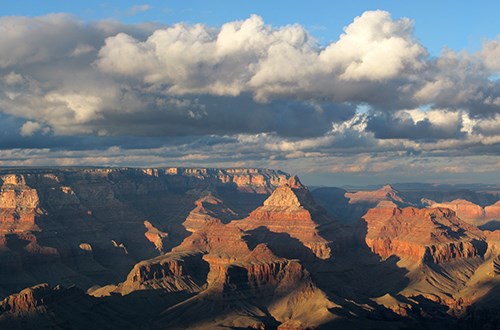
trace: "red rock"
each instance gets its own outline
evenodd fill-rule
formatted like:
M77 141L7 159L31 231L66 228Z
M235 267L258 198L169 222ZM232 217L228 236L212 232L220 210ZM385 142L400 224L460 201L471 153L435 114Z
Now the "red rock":
M27 288L16 294L11 295L2 301L0 306L3 311L8 311L10 314L27 316L35 314L40 311L44 311L45 307L43 304L43 298L49 295L52 291L48 284L44 283L33 287Z
M377 204L384 201L388 201L392 202L396 204L404 203L403 199L399 196L397 191L393 189L393 187L389 185L385 185L385 186L378 190L372 191L358 191L354 193L346 193L345 195L349 200L349 204L366 203L370 203Z
M500 220L500 200L495 203L489 206L487 206L484 208L486 221L493 220Z
M233 219L237 217L237 213L224 205L223 201L211 194L209 194L202 197L195 202L196 208L190 212L183 225L188 231L193 232L197 230L201 227L210 222L216 221L227 222L227 220Z
M243 238L244 232L239 228L231 224L224 225L218 220L214 219L206 224L184 240L179 246L173 249L174 252L179 252L192 251L206 254L207 253L222 255L228 255L234 258L244 256L251 252Z
M42 214L42 211L39 207L39 197L36 190L31 188L26 185L25 177L21 175L4 175L0 177L0 183L4 182L0 188L0 234L4 233L21 232L29 230L39 230L35 223L35 217Z
M226 184L231 183L235 185L238 190L245 192L252 192L265 194L272 192L275 188L285 184L289 177L287 174L279 171L273 171L261 169L247 169L243 168L223 169L191 168L169 168L164 171L168 175L175 175L192 176L203 180L210 179L220 183Z
M310 249L315 256L321 259L328 259L331 255L330 242L323 238L319 233L317 227L323 223L333 222L326 215L315 203L307 188L301 185L299 179L294 177L285 185L276 189L264 203L264 205L258 208L250 214L247 218L237 221L231 223L245 231L250 231L259 228L267 228L270 232L277 233L285 233L298 240L306 247Z
M364 217L367 227L366 243L374 252L385 258L395 255L401 258L408 258L416 262L432 261L436 263L448 262L454 259L472 257L484 254L485 246L485 236L480 230L460 220L453 211L443 208L421 209L410 207L402 209L397 208L389 209L370 209Z
M148 231L144 234L148 240L155 245L156 249L161 253L165 252L166 245L168 238L168 233L163 232L154 227L148 220L144 221L144 225Z
M143 261L135 265L127 277L128 278L115 289L125 295L135 291L157 289L161 289L170 292L184 291L191 292L196 292L201 291L203 284L206 280L206 275L208 272L208 266L202 259L200 254L189 254L172 253L153 259Z
M436 203L430 201L430 207L443 207L448 208L456 212L457 216L461 219L471 224L479 226L493 220L500 220L500 201L498 201L494 204L484 207L482 207L469 201L461 199L457 199L450 202Z

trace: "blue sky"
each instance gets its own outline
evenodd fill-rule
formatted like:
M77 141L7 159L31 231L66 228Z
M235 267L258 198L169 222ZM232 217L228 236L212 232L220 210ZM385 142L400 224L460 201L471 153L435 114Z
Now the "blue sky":
M415 21L415 35L427 48L431 54L438 55L445 46L457 51L464 49L475 51L479 49L483 40L498 36L499 25L500 1L486 0L478 2L461 0L423 1L370 0L338 1L319 0L315 1L296 1L274 0L241 1L229 0L208 1L204 0L192 1L102 1L98 0L76 1L52 0L41 1L35 0L5 1L0 8L0 15L14 15L37 16L52 13L71 13L87 21L109 19L130 23L148 22L152 21L164 24L171 24L179 22L208 24L215 27L229 21L245 19L252 14L257 14L263 17L266 23L278 26L296 23L303 25L322 42L329 42L337 39L343 28L351 22L352 18L366 11L379 9L389 11L394 18L408 17Z
M499 1L407 1L95 1L34 1L5 1L0 8L0 166L49 166L62 165L255 167L278 168L303 177L306 184L322 185L373 184L416 181L445 183L500 182L500 79L500 50Z

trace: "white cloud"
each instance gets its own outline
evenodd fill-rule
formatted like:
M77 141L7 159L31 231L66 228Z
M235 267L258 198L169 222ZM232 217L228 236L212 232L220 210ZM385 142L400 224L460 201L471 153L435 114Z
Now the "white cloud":
M328 87L316 84L318 79L367 81L392 79L407 71L411 72L423 68L426 51L412 36L412 23L407 19L394 21L386 11L366 12L355 19L338 41L321 50L314 38L298 25L292 25L276 28L264 24L262 18L255 15L244 21L226 23L217 31L201 25L187 26L182 24L156 31L146 41L140 41L123 34L108 38L99 53L98 67L105 72L138 78L147 83L166 85L171 93L212 93L218 95L236 95L246 91L254 93L257 99L266 100L268 94L291 94L299 90L303 93L327 92Z
M64 106L68 111L73 112L75 120L78 123L85 122L95 118L97 116L97 112L101 109L101 106L103 101L100 97L92 95L84 95L77 93L50 93L45 96L46 101L56 104L60 104L63 108Z
M445 153L467 157L500 152L500 81L491 79L498 71L498 40L486 41L482 50L476 53L445 51L438 57L429 57L424 47L413 37L413 23L407 19L393 19L386 11L365 12L347 26L338 40L322 47L301 25L269 26L257 15L241 21L229 22L217 28L200 25L177 24L172 26L126 25L116 22L85 23L66 15L29 18L25 17L0 17L0 126L10 122L13 131L23 135L22 142L39 146L44 138L48 146L61 135L83 135L127 145L126 137L151 139L158 145L186 141L184 145L155 150L152 156L145 150L130 151L118 148L95 159L102 164L158 164L191 160L197 164L247 164L285 166L289 160L294 168L330 171L403 171L390 157L442 157ZM55 157L63 157L66 165L93 161L84 153L54 152L47 153ZM23 153L16 153L21 159L34 163L43 161L42 153L31 160ZM366 112L354 114L357 105L366 105ZM430 105L426 112L418 108L423 105ZM208 146L198 139L211 141ZM342 157L356 163L350 165Z
M71 56L77 57L83 55L88 54L96 50L92 45L84 44L78 44L74 49L71 54Z
M344 80L383 80L393 78L401 74L406 70L420 70L424 65L423 57L427 54L425 50L412 36L412 22L406 18L394 21L388 12L380 11L369 11L354 19L352 23L344 29L345 33L341 35L339 41L331 44L321 53L321 59L325 66L340 76Z
M45 134L48 133L49 129L48 128L41 125L40 123L31 121L27 121L21 126L20 133L23 136L31 136L36 133L40 131Z
M22 75L19 74L14 72L10 72L2 78L4 82L7 86L17 85L23 83L25 80Z
M496 38L498 39L485 42L482 49L479 53L479 55L483 60L485 66L489 69L495 73L500 73L500 38Z

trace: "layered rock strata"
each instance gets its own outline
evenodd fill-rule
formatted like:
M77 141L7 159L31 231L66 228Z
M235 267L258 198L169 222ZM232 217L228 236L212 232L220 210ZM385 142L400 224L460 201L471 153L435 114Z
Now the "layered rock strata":
M407 258L417 263L426 262L442 263L456 259L480 256L484 255L487 246L484 234L476 228L460 220L453 211L443 208L421 209L410 207L406 208L371 208L363 218L367 224L366 244L376 253L385 259L392 255L402 258Z
M264 205L254 210L247 218L231 223L245 231L254 231L255 234L260 234L264 240L267 238L272 242L274 236L277 240L275 243L279 243L279 236L272 235L272 233L285 235L300 242L304 246L310 250L314 256L320 259L327 259L331 257L331 253L330 242L320 235L318 227L322 225L330 224L334 221L328 217L323 209L316 205L307 188L304 187L296 177L292 177L284 186L277 188L269 198L264 203ZM288 239L279 250L293 249ZM301 254L296 254L303 259L308 259L307 255Z

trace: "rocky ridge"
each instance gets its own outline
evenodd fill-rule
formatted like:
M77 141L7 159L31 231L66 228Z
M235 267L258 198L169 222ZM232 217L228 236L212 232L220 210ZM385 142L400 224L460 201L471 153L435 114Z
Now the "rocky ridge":
M367 224L368 231L366 237L366 243L374 252L385 258L393 255L403 258L408 258L415 262L433 262L438 263L447 262L459 258L467 258L485 255L486 245L484 234L478 229L460 220L453 211L443 208L420 209L409 207L407 208L378 208L370 209L363 218Z
M165 168L137 169L131 168L60 168L56 169L0 169L0 277L5 274L5 280L0 280L0 293L13 293L27 286L43 282L52 284L77 284L84 288L97 284L109 283L124 277L137 262L166 252L188 235L182 224L193 202L207 191L217 192L231 199L250 201L249 207L263 199L289 176L284 172L260 169L211 169ZM249 206L245 205L239 212L243 212ZM205 210L210 210L210 206L206 205Z
M302 317L296 320L294 314L300 313L299 308L303 307L311 297L316 297L315 303L324 318L334 318L327 310L334 305L314 283L309 273L298 259L290 259L276 256L272 249L277 247L272 244L258 243L253 247L249 247L249 236L257 235L251 231L258 227L266 227L270 232L284 233L286 228L299 227L290 237L297 236L306 248L317 254L318 258L329 257L330 250L327 241L320 236L316 230L317 224L312 219L307 207L312 207L315 212L319 211L307 191L297 178L292 178L283 187L278 187L256 212L252 212L248 219L235 220L226 224L212 215L202 223L198 223L193 233L169 253L137 264L124 282L115 287L109 287L94 291L93 295L107 295L113 292L126 295L142 290L162 289L168 292L186 292L196 294L196 300L187 305L195 304L199 308L207 308L205 300L214 301L245 301L251 304L257 303L269 306L269 311L277 321L283 324L292 321L314 326L315 321ZM220 203L219 199L206 196L195 202L196 208L188 215L188 220L200 212L204 203ZM170 308L168 313L189 313L188 307L184 305ZM167 324L172 321L170 317L164 317L162 322ZM257 224L248 225L250 221ZM299 252L296 257L301 257Z
M483 207L466 200L459 199L448 202L436 203L427 199L426 203L433 208L438 207L442 207L450 209L454 211L460 219L476 226L483 225L491 221L500 221L500 201L488 206Z
M29 318L41 326L61 326L77 328L87 319L98 327L123 328L277 328L281 329L318 328L423 327L443 328L466 326L494 326L499 283L498 231L483 231L462 221L455 211L445 208L415 208L389 185L379 191L345 194L346 209L366 210L362 221L341 226L318 204L296 176L282 180L279 172L245 170L165 169L93 169L16 173L17 177L6 177L2 184L6 190L18 191L34 189L38 199L5 201L5 213L34 212L34 227L4 232L0 238L0 292L5 298L0 307L0 325L15 329ZM54 283L71 282L88 290L89 295L75 287L66 289L45 284L14 293L14 288L33 282L40 284L46 277ZM15 272L17 281L15 286L7 283ZM110 272L121 268L119 277Z
M253 231L264 241L273 241L273 233L289 235L291 239L296 239L311 251L315 257L322 259L327 259L331 257L331 253L330 242L319 234L318 226L325 225L334 221L326 215L326 212L315 203L307 188L302 185L297 177L292 177L287 184L277 188L269 198L263 203L265 204L255 210L245 219L233 222L234 225L245 231ZM294 247L285 246L277 247L284 254ZM298 254L295 256L304 259L308 259L308 255Z

